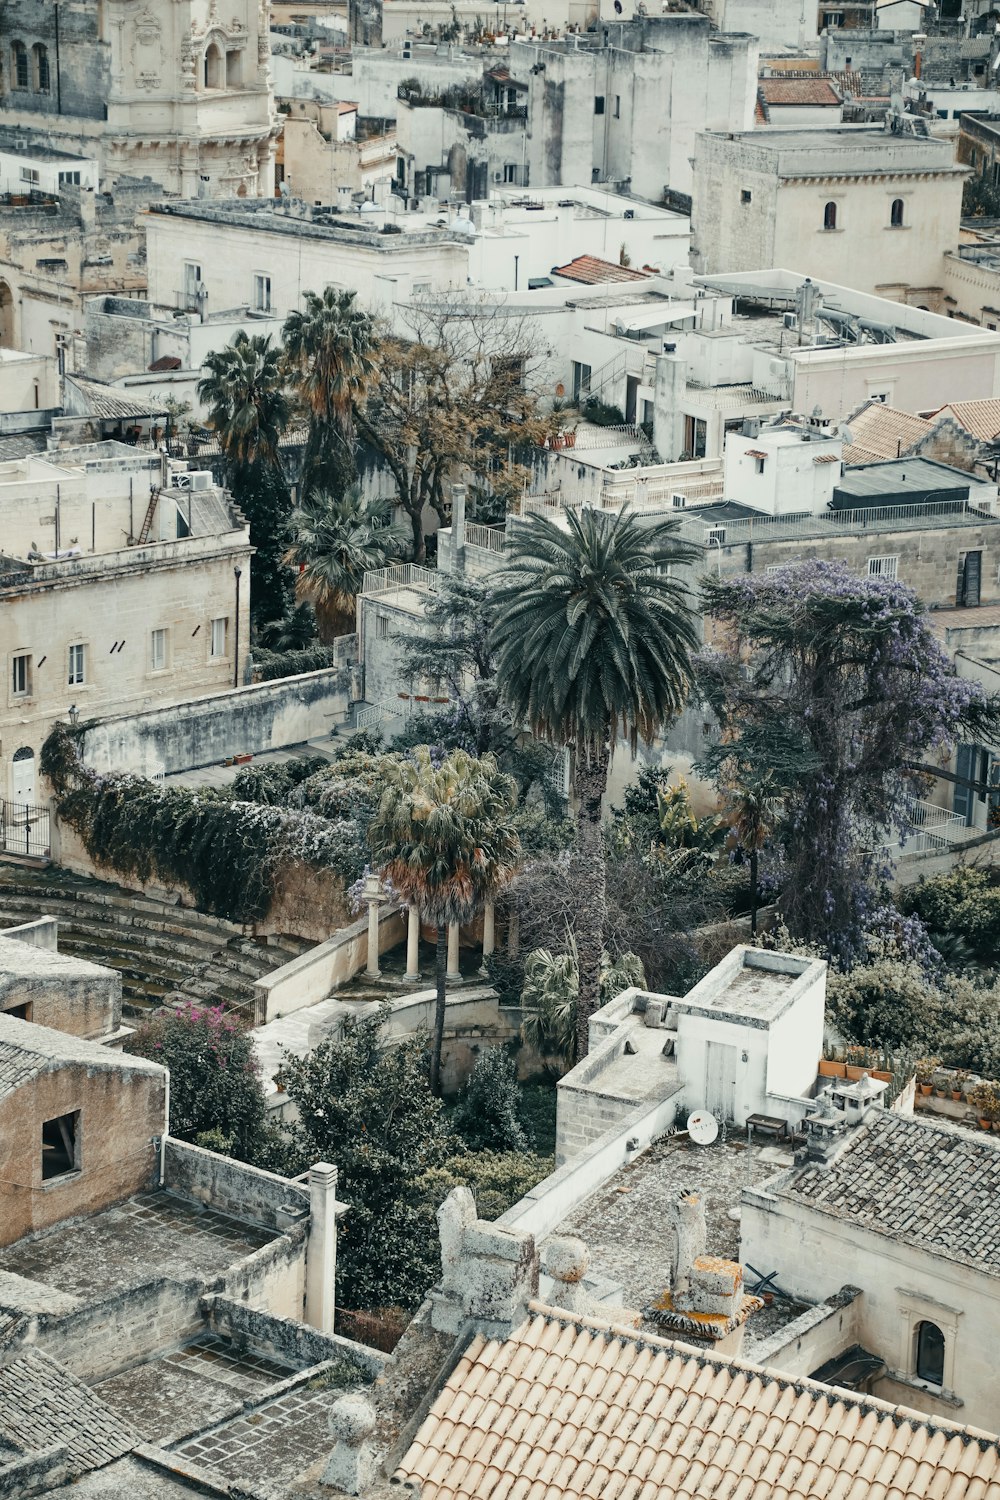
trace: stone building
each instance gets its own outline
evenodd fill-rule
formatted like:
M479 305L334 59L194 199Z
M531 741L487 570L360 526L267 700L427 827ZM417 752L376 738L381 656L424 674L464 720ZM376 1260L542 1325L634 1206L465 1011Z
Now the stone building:
M945 252L953 247L958 232L964 169L956 165L949 143L925 137L893 134L867 126L844 126L834 130L763 130L727 135L702 132L695 143L692 213L692 263L698 272L722 274L782 265L870 293L938 309L942 293Z
M58 952L58 924L54 918L45 917L0 931L0 1013L74 1036L107 1044L120 1041L127 1032L122 1031L122 978L115 970Z
M847 1283L859 1288L856 1334L862 1346L883 1361L884 1372L871 1389L876 1396L978 1426L996 1425L999 1393L995 1354L998 1339L996 1197L1000 1174L1000 1151L988 1137L878 1110L854 1130L809 1142L794 1166L743 1195L741 1236L744 1258L776 1270L779 1285L791 1293L819 1300Z
M20 171L29 175L23 191L0 195L0 346L51 357L79 324L85 297L110 290L123 297L142 297L147 287L143 237L136 218L162 190L155 181L120 178L111 192L96 191L87 181L88 159L35 145L19 154ZM55 187L34 184L34 176L41 178L56 175ZM0 131L0 147L12 145L13 132Z
M8 836L22 853L45 853L47 832L22 827L40 797L37 754L54 722L71 714L85 719L161 706L243 683L249 643L250 549L247 523L210 476L163 469L163 457L111 442L5 463L0 474L0 505L4 518L0 550L0 605L2 609L0 719L0 796L17 807L8 809ZM86 430L94 425L84 417L77 425Z
M0 19L0 43L5 54L0 89L6 125L29 128L42 144L88 152L99 160L102 182L112 186L119 177L153 177L164 190L186 196L272 193L273 189L273 140L278 130L273 120L269 72L268 4L240 0L223 15L214 0L186 0L168 9L149 7L139 11L116 0L97 6L74 0L55 9L39 0L9 0Z
M394 132L358 133L358 106L352 102L328 104L296 99L286 102L281 135L277 143L276 180L305 202L329 205L339 203L342 189L372 198L375 185L394 181L397 170L397 144Z

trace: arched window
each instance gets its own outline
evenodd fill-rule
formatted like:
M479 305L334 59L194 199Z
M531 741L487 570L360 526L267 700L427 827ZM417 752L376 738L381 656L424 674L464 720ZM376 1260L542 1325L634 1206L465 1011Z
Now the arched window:
M213 42L206 50L204 65L204 85L206 89L220 89L223 85L223 61L221 49Z
M902 199L897 199L892 201L890 221L891 227L903 227L904 221L904 204Z
M12 82L15 89L27 89L29 85L29 66L27 50L23 42L15 41L11 45L12 68Z
M935 1323L926 1320L918 1323L916 1329L916 1348L915 1371L917 1378L937 1386L944 1386L944 1367L945 1341L943 1333Z
M836 203L831 201L826 203L824 210L823 223L823 229L829 231L836 230L837 226L837 207Z
M32 49L34 85L36 91L45 93L49 92L50 84L50 75L47 48L38 42Z

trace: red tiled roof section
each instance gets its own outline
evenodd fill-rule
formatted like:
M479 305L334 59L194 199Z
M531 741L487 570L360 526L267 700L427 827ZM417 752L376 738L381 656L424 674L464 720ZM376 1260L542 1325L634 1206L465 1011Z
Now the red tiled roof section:
M988 398L984 399L954 402L941 408L937 416L951 416L974 437L981 441L992 442L1000 433L1000 399Z
M694 1351L687 1346L593 1318L583 1319L533 1301L526 1321L505 1341L475 1337L438 1396L394 1477L418 1486L421 1500L605 1500L668 1500L683 1495L715 1500L780 1496L788 1500L834 1495L840 1500L864 1500L889 1494L899 1500L993 1500L1000 1487L1000 1439L974 1429L817 1382Z
M818 106L837 107L841 101L839 93L826 78L781 78L767 77L758 80L759 93L768 108L779 106Z
M879 402L872 402L849 419L851 439L844 452L845 463L851 466L882 459L894 459L904 454L931 430L932 423L916 415L898 410Z
M563 266L552 267L552 275L558 275L569 280L586 284L594 284L616 282L633 282L647 279L646 273L592 256L584 255L577 258Z

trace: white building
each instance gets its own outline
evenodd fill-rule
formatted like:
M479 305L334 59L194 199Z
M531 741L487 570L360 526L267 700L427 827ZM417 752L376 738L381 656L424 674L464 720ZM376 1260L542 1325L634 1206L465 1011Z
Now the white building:
M38 801L37 765L40 748L55 721L72 713L85 720L163 706L243 683L249 643L251 552L247 522L209 476L167 471L165 484L160 456L108 443L0 465L0 672L0 799L5 799L8 824L23 838L17 811Z
M944 253L953 246L958 232L964 169L955 164L949 143L919 136L892 134L869 126L845 126L835 130L759 130L745 134L699 134L695 146L692 215L692 263L697 271L718 274L783 265L866 292L936 307L940 299Z

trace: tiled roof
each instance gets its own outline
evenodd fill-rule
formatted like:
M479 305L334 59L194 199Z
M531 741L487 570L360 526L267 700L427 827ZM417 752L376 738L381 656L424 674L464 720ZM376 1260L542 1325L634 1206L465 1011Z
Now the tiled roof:
M758 83L758 91L768 107L783 106L839 106L841 97L826 78L761 78Z
M807 1203L811 1210L849 1221L859 1228L913 1245L932 1255L959 1262L992 1276L1000 1276L1000 1148L989 1138L970 1131L947 1130L886 1111L876 1111L830 1162L806 1162L768 1183L768 1192Z
M0 1099L14 1092L30 1079L59 1065L82 1063L90 1069L119 1072L124 1075L139 1072L161 1075L163 1071L159 1065L135 1056L125 1056L97 1043L66 1034L45 1026L21 1020L0 1011Z
M0 1367L0 1442L25 1456L56 1444L65 1444L72 1467L78 1472L102 1466L130 1451L140 1439L131 1426L70 1372L38 1348L27 1348L8 1364Z
M890 1495L896 1500L992 1500L1000 1490L1000 1439L882 1401L693 1351L688 1346L532 1303L528 1320L506 1341L475 1337L437 1398L394 1478L417 1483L422 1500L764 1500L826 1496L854 1500Z
M879 402L871 402L847 420L852 435L851 444L845 447L844 457L846 463L852 465L884 459L896 459L929 432L933 424L927 419L889 407Z
M552 267L552 274L577 282L588 284L595 284L617 282L632 282L646 279L644 273L594 256L584 255L577 258L563 266Z
M993 441L1000 432L1000 399L984 399L951 403L941 408L936 416L951 415L958 423L980 441Z
M136 400L117 388L101 383L85 379L77 375L66 376L83 396L91 415L100 419L108 420L144 418L166 413L162 402Z

